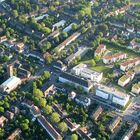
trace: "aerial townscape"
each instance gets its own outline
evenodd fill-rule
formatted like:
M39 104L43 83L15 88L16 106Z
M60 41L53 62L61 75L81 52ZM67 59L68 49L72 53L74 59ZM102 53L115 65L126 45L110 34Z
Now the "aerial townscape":
M140 0L0 0L0 140L140 140Z

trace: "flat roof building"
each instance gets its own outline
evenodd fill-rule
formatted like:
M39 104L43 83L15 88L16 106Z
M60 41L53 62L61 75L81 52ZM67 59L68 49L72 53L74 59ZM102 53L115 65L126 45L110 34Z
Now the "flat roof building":
M83 78L91 80L96 82L100 82L101 81L103 77L103 73L102 72L98 72L91 70L89 68L88 69L86 64L82 64L82 63L78 65L73 68L72 68L71 72L78 76L83 77Z
M121 106L125 106L128 102L130 98L130 95L124 93L115 89L115 88L108 87L104 85L99 85L97 89L96 90L96 96L100 97L117 105Z

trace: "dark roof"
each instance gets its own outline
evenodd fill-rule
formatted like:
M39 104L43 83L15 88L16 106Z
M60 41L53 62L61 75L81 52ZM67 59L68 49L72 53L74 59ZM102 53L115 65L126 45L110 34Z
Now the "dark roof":
M91 138L83 131L81 130L83 129L78 129L77 132L80 136L86 140L91 140Z
M61 136L54 128L48 121L47 118L43 117L45 116L40 116L39 115L38 120L43 126L50 135L52 137L56 139L57 140L62 140L62 137Z
M85 87L90 87L91 86L91 82L80 78L76 76L66 72L61 72L63 73L59 76L70 81L78 84Z
M62 63L59 59L58 61L55 61L53 65L54 66L59 68L63 68L64 65L63 62Z
M44 34L38 31L34 31L33 35L38 38L41 39L44 37Z

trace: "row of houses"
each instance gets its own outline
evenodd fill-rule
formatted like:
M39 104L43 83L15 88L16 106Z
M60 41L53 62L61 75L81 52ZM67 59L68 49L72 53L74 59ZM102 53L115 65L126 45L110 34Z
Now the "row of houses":
M17 128L18 129L15 129L12 133L6 140L14 140L18 138L16 137L19 137L22 132L21 129Z
M54 49L58 52L62 51L67 45L68 45L73 41L78 38L81 34L80 32L76 32L74 33L63 42Z
M80 125L75 123L72 123L70 118L65 118L64 121L67 125L70 131L72 132L76 131L80 137L84 140L91 140L93 139L89 137L86 131L84 131L81 127L80 129ZM58 105L54 105L53 107L56 112L63 118L64 115L65 117L65 113L61 111L61 110Z
M127 58L127 54L125 53L114 53L116 54L108 55L103 57L103 63L106 64L114 63L123 59L126 59Z
M75 53L73 53L65 59L65 63L68 65L70 65L72 61L79 57L81 58L90 50L86 47L79 47Z
M130 59L120 64L120 68L122 71L126 71L129 70L129 69L134 67L140 64L140 58L138 57L136 58Z
M105 16L110 16L108 17L112 16L115 16L119 14L124 14L130 7L130 5L126 5L128 6L125 6L112 12L111 12Z
M41 114L41 111L37 106L33 105L33 103L32 102L27 100L27 101L22 102L22 105L24 105L30 109L30 113L32 114L34 118L36 118L40 125L44 128L51 138L51 139L56 140L62 140L62 137L51 124L48 119Z
M129 130L128 128L128 132L127 130L121 139L122 140L130 140L134 133L138 128L138 126L135 122L133 125L132 124Z
M92 113L91 118L95 120L96 122L101 114L102 114L103 110L102 106L98 106L96 110Z

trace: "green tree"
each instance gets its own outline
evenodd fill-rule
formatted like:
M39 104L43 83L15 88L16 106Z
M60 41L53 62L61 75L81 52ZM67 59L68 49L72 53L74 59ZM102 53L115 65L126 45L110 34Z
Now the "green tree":
M17 10L13 10L12 13L12 14L14 18L18 17L18 11Z
M43 108L43 112L47 115L52 113L52 111L53 111L51 106L47 105L47 106Z
M54 123L58 123L60 120L60 116L57 112L53 112L55 113L52 113L51 117L51 121Z
M4 108L2 107L0 107L0 113L4 113Z
M78 135L74 134L71 135L71 140L78 140Z
M68 127L66 123L65 122L61 122L60 124L59 122L58 128L59 128L61 132L66 132L68 129Z

